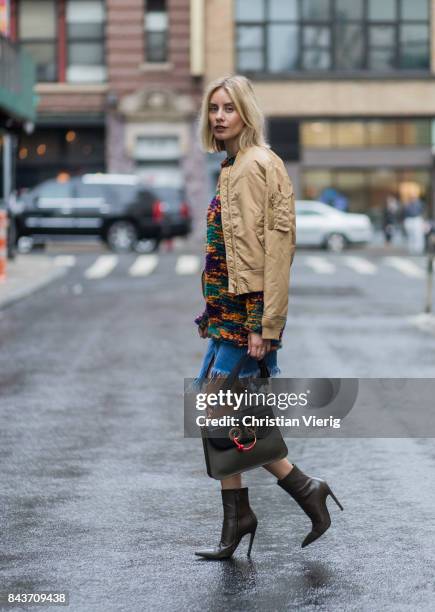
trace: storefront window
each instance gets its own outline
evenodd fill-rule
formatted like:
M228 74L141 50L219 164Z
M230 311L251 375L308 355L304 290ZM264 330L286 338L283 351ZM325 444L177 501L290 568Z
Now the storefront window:
M20 133L17 155L17 187L32 187L44 180L54 178L63 172L74 175L105 170L105 153L104 149L105 135L103 127L57 127L40 127L31 134Z
M360 211L364 210L367 204L367 179L366 174L362 171L349 171L351 170L342 172L340 171L335 173L334 185L338 192L343 195L348 201L348 210L353 211Z
M380 226L383 212L387 197L392 196L400 198L404 187L412 184L419 192L426 206L430 206L431 196L430 171L410 169L406 170L384 168L369 170L327 170L317 169L304 171L302 179L302 198L320 200L327 194L334 194L338 198L343 198L347 200L349 212L360 212L368 214L376 225Z
M331 122L325 121L303 122L301 128L301 138L302 146L308 148L375 148L405 146L429 146L431 142L431 120L420 119L410 120L385 121L379 120L355 121L341 121Z
M303 182L302 199L318 199L323 189L333 184L333 175L332 171L326 170L311 170L303 172Z

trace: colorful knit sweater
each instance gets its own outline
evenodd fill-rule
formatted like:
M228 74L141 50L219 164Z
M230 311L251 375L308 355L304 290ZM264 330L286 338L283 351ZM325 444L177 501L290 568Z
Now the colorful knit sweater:
M207 237L204 282L204 291L206 303L205 311L195 319L195 323L202 328L208 327L207 336L213 338L230 342L240 346L248 346L248 332L262 333L261 321L263 312L263 292L261 291L237 295L228 292L228 276L225 247L221 218L221 207L219 185L215 196L210 202L207 213ZM282 330L279 340L271 340L271 348L276 349L281 347ZM234 164L235 157L225 159L221 164L222 167Z

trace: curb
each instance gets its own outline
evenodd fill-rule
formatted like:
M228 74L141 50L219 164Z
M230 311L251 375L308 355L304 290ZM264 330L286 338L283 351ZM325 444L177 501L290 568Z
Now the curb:
M0 299L0 311L18 302L34 293L36 293L56 280L64 276L68 272L68 268L59 267L53 270L50 275L43 279L35 282L13 292L10 296L6 296Z

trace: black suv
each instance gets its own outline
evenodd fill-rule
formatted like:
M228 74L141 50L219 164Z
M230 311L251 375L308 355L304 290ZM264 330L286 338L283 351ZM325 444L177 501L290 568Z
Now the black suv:
M99 174L88 174L64 180L47 180L17 197L14 202L17 240L23 236L34 237L93 235L101 237L112 250L119 252L134 250L139 243L144 251L151 251L157 249L160 241L165 238L187 235L191 230L192 221L189 207L185 201L183 190L173 187L146 187L135 175Z

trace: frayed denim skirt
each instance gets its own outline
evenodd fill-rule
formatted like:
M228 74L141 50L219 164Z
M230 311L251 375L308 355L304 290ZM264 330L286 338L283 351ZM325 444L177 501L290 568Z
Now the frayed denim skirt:
M228 375L240 359L247 354L247 347L239 347L232 343L225 341L209 338L207 348L197 380L199 382L205 380L210 366L209 377L220 375ZM239 373L239 377L259 377L260 371L257 359L251 357ZM278 376L281 372L277 364L277 350L273 350L266 354L265 359L271 377Z

